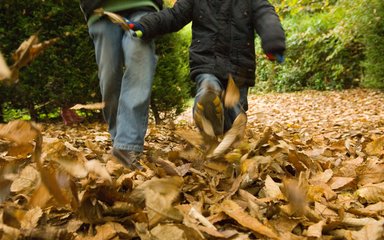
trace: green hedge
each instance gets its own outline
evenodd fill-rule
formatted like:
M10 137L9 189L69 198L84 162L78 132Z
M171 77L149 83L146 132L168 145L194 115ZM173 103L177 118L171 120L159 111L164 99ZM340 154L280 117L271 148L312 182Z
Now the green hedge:
M13 118L24 117L27 112L33 120L41 120L58 117L60 107L79 103L100 102L99 85L92 41L89 36L86 24L77 0L56 1L52 0L32 0L28 1L12 0L5 0L0 2L0 50L8 60L8 64L11 64L11 55L22 42L38 31L40 40L47 40L60 36L60 41L48 48L29 65L21 70L18 84L11 86L0 85L0 122L4 117L7 121ZM188 78L187 51L190 31L186 30L179 33L166 36L157 40L158 48L159 64L157 70L152 99L153 112L158 119L160 115L170 115L169 113L179 113L184 107L185 99L189 97L190 82Z

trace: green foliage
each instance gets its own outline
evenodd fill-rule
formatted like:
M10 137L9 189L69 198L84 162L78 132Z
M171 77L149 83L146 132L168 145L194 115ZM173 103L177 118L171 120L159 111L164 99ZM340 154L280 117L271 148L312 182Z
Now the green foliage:
M188 49L191 36L190 25L188 25L179 32L162 36L156 42L156 50L159 57L153 90L151 100L151 108L157 123L163 118L172 115L181 113L184 109L190 95L191 83L189 76L188 53ZM160 116L160 113L165 116Z
M11 86L3 86L0 89L1 96L0 103L7 103L8 108L28 109L32 119L37 120L44 116L48 116L50 112L57 111L58 107L81 103L98 101L98 83L92 43L89 38L84 18L79 8L78 1L45 1L41 0L21 1L5 0L0 5L0 34L1 50L6 56L11 65L11 54L17 49L19 45L31 35L39 31L39 40L44 41L57 37L61 37L59 41L46 49L28 66L21 70L18 84Z
M0 121L16 118L26 117L26 110L33 120L40 120L58 117L58 108L79 103L100 102L100 94L93 45L83 16L80 10L78 0L50 1L39 0L21 1L5 0L0 3L0 49L8 60L8 64L12 64L11 55L23 41L33 34L39 31L39 39L43 41L58 37L60 37L59 41L46 49L28 66L21 70L18 84L11 86L0 85L0 104L2 108L0 112ZM178 33L165 36L157 40L157 52L159 59L153 90L151 106L156 119L160 120L160 115L178 114L182 111L189 94L191 82L188 78L188 47L190 39L190 29L186 28Z
M286 62L281 66L277 66L273 68L276 74L272 74L269 69L263 67L263 60L259 61L258 66L258 75L262 77L259 81L268 81L264 76L274 76L272 80L275 91L295 91L307 88L321 90L326 90L348 88L357 86L362 75L363 70L360 63L364 59L363 48L363 44L358 39L358 32L351 26L346 18L348 11L344 6L336 5L328 8L323 11L305 12L297 12L286 17L283 22L284 28L286 30L287 38ZM269 71L266 73L262 71Z
M365 77L363 81L363 86L373 88L377 88L384 89L384 60L383 56L384 50L384 2L381 0L363 0L365 7L358 9L362 12L360 14L362 17L363 21L360 21L358 25L361 31L362 35L362 41L365 46L365 59L363 63L364 69Z

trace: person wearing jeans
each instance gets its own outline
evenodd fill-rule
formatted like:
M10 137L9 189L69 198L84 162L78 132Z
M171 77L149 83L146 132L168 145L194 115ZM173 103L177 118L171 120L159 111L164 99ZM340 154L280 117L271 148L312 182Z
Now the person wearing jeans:
M90 11L100 7L107 11L112 11L124 17L133 21L138 21L143 16L151 12L161 9L161 1L126 0L94 1L88 4L89 0L79 2L87 20L89 32L94 44L95 50L96 62L98 66L98 74L102 99L105 104L103 111L103 115L107 123L113 146L112 153L123 165L133 170L142 168L138 160L143 150L144 140L148 125L148 116L151 90L155 72L156 64L156 57L153 41L147 41L136 38L132 36L132 32L126 31L119 25L112 22L106 17L102 17Z

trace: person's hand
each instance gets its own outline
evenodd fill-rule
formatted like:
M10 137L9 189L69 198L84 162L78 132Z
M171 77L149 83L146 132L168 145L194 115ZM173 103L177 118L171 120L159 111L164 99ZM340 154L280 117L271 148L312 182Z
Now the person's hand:
M279 63L283 63L285 59L283 54L281 53L266 53L267 58L271 61L275 61Z
M144 32L143 28L141 24L137 22L131 21L127 19L125 19L126 22L129 27L133 32L133 36L140 38L143 36L143 32Z

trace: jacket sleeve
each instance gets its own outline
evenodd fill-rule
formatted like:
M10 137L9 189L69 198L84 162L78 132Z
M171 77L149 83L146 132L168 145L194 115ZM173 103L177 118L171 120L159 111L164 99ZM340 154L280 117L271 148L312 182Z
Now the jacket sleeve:
M146 15L141 18L139 22L143 28L143 39L150 39L159 35L178 31L190 22L191 22L193 14L193 4L194 0L177 0L175 4L172 8L166 8L158 12L154 12Z
M266 0L252 0L253 20L254 26L258 35L261 37L262 47L265 53L280 53L284 52L286 48L285 37L285 33L282 26L279 18L276 12L274 7Z

